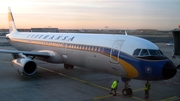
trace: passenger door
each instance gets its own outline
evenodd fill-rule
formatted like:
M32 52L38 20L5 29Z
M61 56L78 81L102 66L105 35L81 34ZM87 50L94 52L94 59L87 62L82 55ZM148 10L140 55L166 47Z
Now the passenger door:
M117 64L119 61L119 56L122 45L124 41L125 40L116 40L113 44L111 49L110 56L110 62L113 63Z

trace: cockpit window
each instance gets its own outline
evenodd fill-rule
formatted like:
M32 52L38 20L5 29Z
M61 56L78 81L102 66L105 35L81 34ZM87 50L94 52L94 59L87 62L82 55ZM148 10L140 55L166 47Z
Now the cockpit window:
M140 52L141 49L136 49L133 54L133 55L137 55L138 56Z
M149 54L147 49L142 49L140 56L148 56Z
M150 49L136 49L133 54L135 56L163 56L163 54L160 50Z
M151 56L161 56L162 55L159 50L155 50L149 49L149 52Z
M162 56L163 54L161 50L160 49L159 51L161 54Z

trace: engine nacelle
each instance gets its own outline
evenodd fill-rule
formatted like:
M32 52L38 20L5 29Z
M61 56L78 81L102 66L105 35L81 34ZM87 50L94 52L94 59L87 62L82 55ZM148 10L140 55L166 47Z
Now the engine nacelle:
M13 67L18 70L19 73L21 74L28 75L32 75L36 72L37 68L37 67L36 63L29 58L27 57L23 58L18 58L13 60L12 63Z

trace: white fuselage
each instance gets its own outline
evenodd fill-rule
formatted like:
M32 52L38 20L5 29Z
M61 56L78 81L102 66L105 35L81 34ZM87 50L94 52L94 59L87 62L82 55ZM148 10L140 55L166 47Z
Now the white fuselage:
M142 51L148 49L148 51L153 50L159 50L159 48L154 44L144 39L137 37L126 35L101 34L83 34L77 33L79 34L73 33L32 33L28 32L26 33L13 32L7 35L10 40L10 44L18 50L24 51L43 52L47 52L52 54L53 58L51 57L47 59L39 58L40 59L48 62L55 63L62 63L81 67L88 68L104 72L123 77L141 79L150 79L148 80L155 79L150 76L156 74L156 71L152 72L151 68L157 68L158 64L156 59L152 58L148 58L152 56L148 56L144 59L143 56L137 57L132 54L138 49ZM162 73L162 69L165 63L168 61L167 58L163 58L162 60L158 61L162 65L158 71L160 76L162 76L156 80L163 78ZM142 76L146 74L147 78Z

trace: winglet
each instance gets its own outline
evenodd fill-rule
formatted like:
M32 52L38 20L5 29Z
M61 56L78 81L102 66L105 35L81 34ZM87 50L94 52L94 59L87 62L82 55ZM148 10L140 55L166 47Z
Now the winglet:
M125 30L125 35L128 35L126 31Z
M16 27L12 13L10 7L8 9L8 14L9 28L9 33L14 32L12 31L17 31Z

